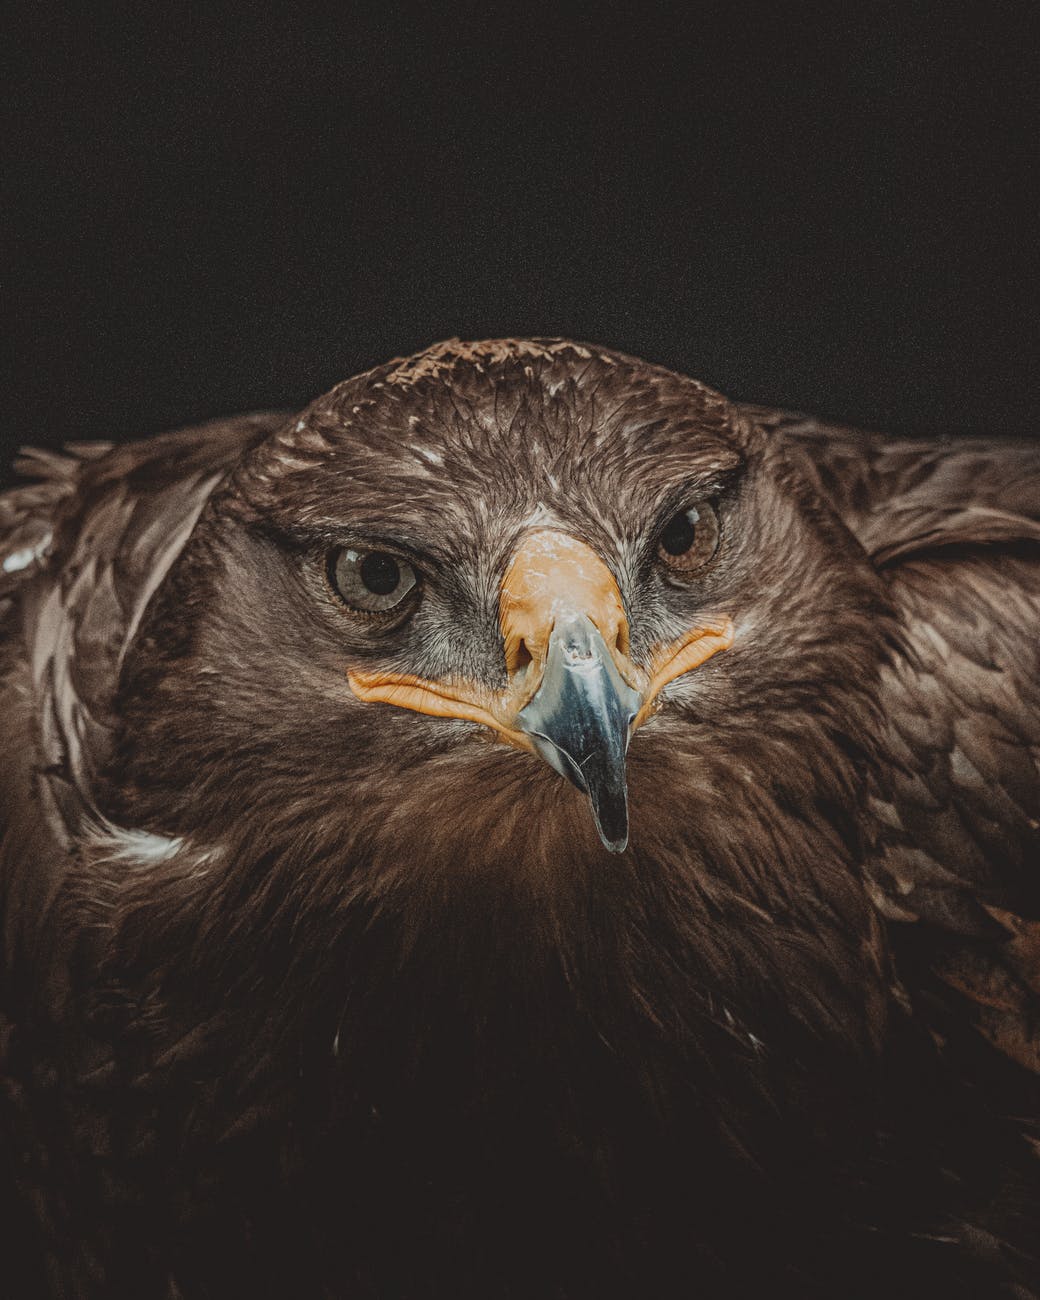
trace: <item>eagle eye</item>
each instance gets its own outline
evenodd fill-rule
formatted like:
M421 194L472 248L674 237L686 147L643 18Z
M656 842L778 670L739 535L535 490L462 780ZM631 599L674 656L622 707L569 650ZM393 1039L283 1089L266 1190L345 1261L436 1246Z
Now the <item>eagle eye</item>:
M351 609L366 613L388 612L398 606L417 585L416 572L408 562L386 551L378 550L364 550L349 546L336 548L329 556L327 570L330 583L341 598Z
M668 571L681 575L691 574L705 565L713 558L718 548L720 537L720 526L717 512L710 502L705 501L677 513L668 520L658 537L657 554L658 560Z

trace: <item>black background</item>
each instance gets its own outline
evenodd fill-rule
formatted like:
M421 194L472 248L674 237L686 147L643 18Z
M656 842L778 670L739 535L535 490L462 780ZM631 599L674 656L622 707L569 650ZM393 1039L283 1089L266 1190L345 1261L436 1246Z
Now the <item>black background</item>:
M709 6L558 9L461 1L449 7L341 9L335 20L293 11L235 16L204 7L24 8L14 21L14 56L6 76L9 231L5 299L12 341L4 407L4 463L14 445L82 437L130 437L225 412L302 403L345 376L448 335L561 334L609 344L696 375L729 394L898 431L1032 434L1040 429L1037 30L1030 8Z

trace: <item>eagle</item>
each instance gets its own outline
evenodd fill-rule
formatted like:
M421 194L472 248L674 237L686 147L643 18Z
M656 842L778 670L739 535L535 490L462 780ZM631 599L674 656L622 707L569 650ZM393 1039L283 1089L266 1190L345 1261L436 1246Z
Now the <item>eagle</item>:
M1040 1296L1040 450L1022 441L893 438L728 400L700 382L602 347L539 338L443 343L342 382L301 412L252 413L129 443L23 453L20 484L0 497L0 923L0 1195L3 1292L20 1297L344 1297L348 1300L620 1300Z

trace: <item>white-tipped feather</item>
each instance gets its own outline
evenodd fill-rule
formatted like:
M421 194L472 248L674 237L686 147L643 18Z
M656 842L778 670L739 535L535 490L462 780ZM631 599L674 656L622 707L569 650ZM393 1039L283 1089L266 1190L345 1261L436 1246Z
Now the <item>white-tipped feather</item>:
M5 573L12 573L19 572L29 567L43 556L51 541L53 535L49 532L33 545L24 547L10 553L4 557L0 568Z
M196 849L183 837L165 835L140 829L120 827L106 819L93 827L85 838L94 856L101 861L144 867L154 866L185 852L192 856L197 868L202 868L219 855L219 850L212 847Z

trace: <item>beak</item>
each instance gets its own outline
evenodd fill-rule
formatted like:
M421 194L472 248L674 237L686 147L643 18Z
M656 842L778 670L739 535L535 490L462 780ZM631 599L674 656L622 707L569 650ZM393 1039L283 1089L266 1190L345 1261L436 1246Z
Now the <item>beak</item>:
M658 647L644 669L629 659L629 631L617 583L599 556L577 538L555 529L528 534L514 555L502 583L499 609L509 686L501 693L477 684L427 681L408 674L349 670L351 691L362 701L382 701L437 716L462 718L487 725L508 743L535 752L588 796L601 841L610 852L623 852L629 840L625 760L631 733L656 710L658 693L668 683L732 644L733 625L726 617L695 627L675 642Z
M589 797L599 835L606 848L614 853L624 851L629 837L625 762L632 726L642 704L642 697L623 680L598 628L586 615L571 615L553 625L541 683L532 700L516 715L517 726L529 736L538 754Z

